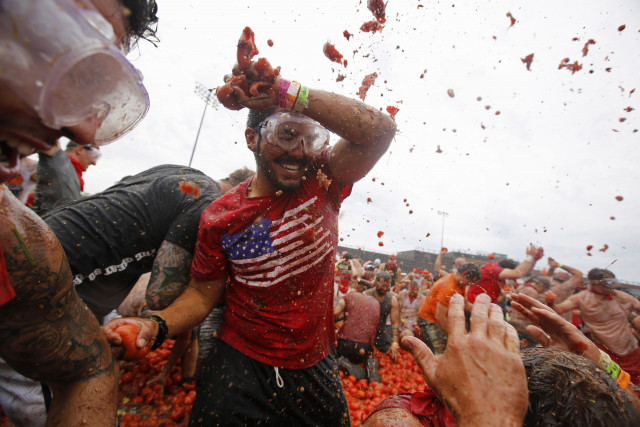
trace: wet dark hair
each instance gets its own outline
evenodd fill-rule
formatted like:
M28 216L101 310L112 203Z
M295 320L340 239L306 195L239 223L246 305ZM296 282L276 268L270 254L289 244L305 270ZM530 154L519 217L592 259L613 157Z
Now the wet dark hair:
M538 283L543 285L545 289L546 290L547 290L551 287L551 283L549 279L547 277L539 275L532 275L525 281L532 283Z
M500 267L510 269L515 269L518 265L519 264L515 261L511 259L506 258L499 261L498 264Z
M247 117L247 121L246 126L253 129L257 132L260 124L268 117L275 112L277 107L273 106L265 109L250 110Z
M458 272L473 283L477 283L481 278L481 273L480 268L476 265L472 263L466 263L461 266L458 270Z
M255 172L247 167L242 168L238 169L231 173L228 177L223 180L234 186L235 186L243 182L247 179L255 174Z
M129 39L129 47L135 46L138 40L141 38L149 41L155 45L158 40L156 36L156 29L158 20L157 13L158 8L155 0L119 0L122 5L128 10L125 13L125 21L127 24L127 35Z
M377 281L378 280L382 280L386 281L389 280L389 282L392 278L390 273L386 271L381 271L383 272L378 272L375 277Z
M529 399L528 410L523 425L528 426L635 426L640 425L640 418L627 396L607 373L585 358L565 351L548 348L535 347L523 349L522 358L528 379Z
M610 271L605 269L595 268L588 272L587 278L590 280L599 280L607 278L615 278L615 274Z

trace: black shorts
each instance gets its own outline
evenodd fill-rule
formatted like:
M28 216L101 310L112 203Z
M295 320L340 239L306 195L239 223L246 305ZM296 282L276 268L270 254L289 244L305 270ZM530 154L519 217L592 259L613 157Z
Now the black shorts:
M393 341L392 329L391 325L385 325L380 329L379 329L375 338L375 347L380 351L386 354L389 350Z
M337 353L339 356L343 356L353 363L364 363L370 356L373 350L372 346L367 344L357 342L343 339L337 339Z
M296 426L350 426L350 421L347 404L340 378L334 351L314 366L304 369L277 369L272 366L261 363L247 356L220 340L215 338L209 355L196 379L196 395L189 422L190 426ZM281 388L278 384L277 377L281 379Z

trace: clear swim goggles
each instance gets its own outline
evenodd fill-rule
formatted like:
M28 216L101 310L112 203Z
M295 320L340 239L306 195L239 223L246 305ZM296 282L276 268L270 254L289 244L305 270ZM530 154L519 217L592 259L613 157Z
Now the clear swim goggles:
M301 114L285 112L278 112L271 115L264 121L260 125L261 136L270 143L278 146L287 151L295 149L300 142L305 154L313 154L318 152L324 148L329 142L329 131L317 122Z
M88 119L95 117L99 123L94 142L100 145L111 142L129 131L144 117L149 107L148 94L142 83L142 75L128 62L123 53L117 46L113 27L88 0L0 0L0 80L6 84L37 113L46 126L56 129L79 124Z

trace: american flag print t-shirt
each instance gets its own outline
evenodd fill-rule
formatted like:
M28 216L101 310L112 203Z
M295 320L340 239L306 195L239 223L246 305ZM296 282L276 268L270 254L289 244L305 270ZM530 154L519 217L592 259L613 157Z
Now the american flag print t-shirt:
M319 168L331 179L328 167L319 163L326 158L326 151L315 159L306 179L298 190L259 197L246 198L249 179L214 202L203 212L192 267L192 277L198 280L215 280L227 277L224 318L219 338L248 356L269 365L292 369L299 369L312 366L324 358L335 345L335 333L333 319L333 287L334 261L338 237L337 219L341 202L351 187L336 185L334 179L327 189L314 178Z

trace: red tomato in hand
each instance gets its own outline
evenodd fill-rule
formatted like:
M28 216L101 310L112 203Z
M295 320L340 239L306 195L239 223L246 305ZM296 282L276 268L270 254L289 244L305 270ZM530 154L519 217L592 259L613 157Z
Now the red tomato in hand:
M136 343L137 341L137 336L138 328L136 325L128 324L115 327L114 332L120 334L122 341L121 345L125 350L125 354L123 355L123 359L128 361L139 360L145 357L149 350L149 346L142 348L138 348Z

